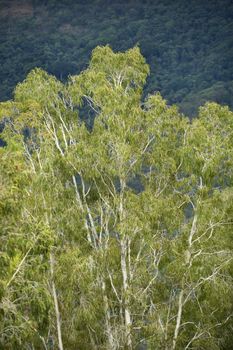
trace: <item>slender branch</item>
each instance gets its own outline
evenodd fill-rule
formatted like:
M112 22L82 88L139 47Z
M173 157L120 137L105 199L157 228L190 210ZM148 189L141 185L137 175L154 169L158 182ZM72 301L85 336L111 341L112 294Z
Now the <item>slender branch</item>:
M26 259L32 249L32 247L30 247L19 264L16 270L13 275L8 282L7 281L6 287L10 287L9 286L12 282L16 276L18 274Z

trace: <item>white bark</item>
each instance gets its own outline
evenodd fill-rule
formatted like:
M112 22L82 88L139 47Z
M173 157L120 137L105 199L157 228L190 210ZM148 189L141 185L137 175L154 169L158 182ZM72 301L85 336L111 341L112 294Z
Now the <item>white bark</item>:
M123 281L124 301L124 312L125 330L125 334L127 349L132 349L131 328L132 323L131 319L131 315L128 303L128 276L126 260L127 248L127 242L125 237L121 242L121 266Z
M178 311L176 319L176 325L173 338L172 350L174 350L176 347L177 340L179 332L181 321L182 314L183 308L183 301L184 291L182 288L179 295L178 307Z
M108 298L106 292L106 286L104 281L102 279L102 288L104 305L105 317L105 323L107 336L108 342L108 349L111 350L115 350L116 348L114 339L112 331L110 316L110 311L109 307Z
M61 321L59 308L57 294L56 287L54 281L54 258L51 252L50 255L50 265L51 277L52 295L53 295L55 311L57 328L58 342L58 346L59 350L63 350L63 346L61 328Z

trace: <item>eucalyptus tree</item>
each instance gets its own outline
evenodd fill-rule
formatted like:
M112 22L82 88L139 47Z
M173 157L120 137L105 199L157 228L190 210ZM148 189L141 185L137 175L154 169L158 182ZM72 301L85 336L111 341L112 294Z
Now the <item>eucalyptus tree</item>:
M0 303L4 314L1 323L1 341L4 348L12 346L29 348L92 349L158 349L216 349L227 348L227 334L232 326L231 256L232 250L232 145L233 115L228 108L209 103L201 109L199 117L192 122L179 113L175 106L169 107L159 94L152 95L143 101L142 95L149 69L137 47L124 53L113 53L109 47L97 47L93 52L89 67L78 76L71 76L66 86L40 69L33 70L23 83L16 87L14 101L2 105L2 116L9 117L3 135L7 143L6 147L1 149L2 168L1 181L7 183L6 194L16 204L12 215L4 213L4 220L11 222L4 237L3 256L8 262L4 271L8 277L1 278L5 296ZM87 126L80 116L87 113L94 117L93 127ZM15 250L11 253L9 242L11 236L15 238ZM20 171L15 171L14 161L19 156ZM19 176L20 180L15 187L10 173L14 178ZM9 333L9 327L17 333L13 338ZM18 318L10 317L13 311ZM6 195L2 201L6 206ZM31 326L24 331L26 324Z
M0 179L1 194L0 207L0 217L1 267L0 271L1 294L0 307L1 311L0 328L0 349L22 349L22 344L42 348L46 348L44 333L48 320L48 311L50 307L50 300L47 288L46 267L45 257L48 243L51 239L49 233L46 240L46 233L39 224L39 220L34 223L29 216L28 207L32 204L30 195L32 178L32 174L25 159L25 144L18 123L23 113L21 105L10 102L1 104L1 114L4 118L5 129L2 135L7 145L0 149L0 162L1 166Z

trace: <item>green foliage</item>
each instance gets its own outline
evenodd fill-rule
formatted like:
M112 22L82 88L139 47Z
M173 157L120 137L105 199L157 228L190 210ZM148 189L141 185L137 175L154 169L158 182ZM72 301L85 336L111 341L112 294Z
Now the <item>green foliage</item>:
M214 103L205 104L200 110L198 118L192 121L180 114L175 106L168 107L160 94L149 95L143 102L143 89L149 69L138 47L119 53L114 53L109 46L100 46L93 51L90 66L79 75L71 76L65 85L41 69L34 69L23 82L15 88L15 101L2 103L0 113L4 128L1 135L7 144L0 151L1 170L0 175L0 247L0 349L62 349L62 342L65 349L140 349L141 344L148 349L205 349L228 350L232 325L232 217L233 113L227 108ZM91 129L82 121L81 114L86 112L85 108L92 110L94 120Z

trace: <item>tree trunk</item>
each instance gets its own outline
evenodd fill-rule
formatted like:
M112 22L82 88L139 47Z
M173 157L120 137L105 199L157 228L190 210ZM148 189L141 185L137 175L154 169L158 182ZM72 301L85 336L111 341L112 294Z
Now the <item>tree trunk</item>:
M124 312L125 332L125 339L127 347L128 350L132 349L131 328L132 321L131 320L131 316L129 308L128 293L128 276L126 260L127 248L127 242L126 238L123 238L123 239L120 244L121 244L121 266L123 281L124 301Z
M111 350L115 350L116 348L113 335L112 332L110 320L110 312L109 307L108 298L106 294L106 286L104 281L102 279L102 283L103 299L104 303L105 319L106 330L108 341L108 349Z
M183 299L184 291L182 288L179 295L178 307L178 311L176 319L176 325L174 333L173 340L172 350L175 350L178 336L180 327L182 314L183 308Z
M54 259L52 253L50 253L50 263L51 277L52 291L54 302L55 311L56 317L57 328L58 340L58 346L59 350L63 350L63 346L61 330L61 325L59 308L58 303L57 294L55 285L54 280Z

